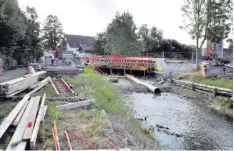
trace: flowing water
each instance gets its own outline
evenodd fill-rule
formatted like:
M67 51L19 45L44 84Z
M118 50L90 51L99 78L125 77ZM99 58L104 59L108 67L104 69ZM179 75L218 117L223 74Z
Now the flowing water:
M137 118L141 119L145 127L151 130L166 149L189 149L193 150L198 149L227 149L232 150L233 146L233 127L232 123L225 118L215 114L208 110L204 108L198 106L186 100L179 96L169 93L162 93L161 95L157 96L149 92L143 91L133 91L137 89L137 87L126 79L120 79L118 83L116 84L120 90L124 95L124 99L125 103L132 107L133 110L136 117Z

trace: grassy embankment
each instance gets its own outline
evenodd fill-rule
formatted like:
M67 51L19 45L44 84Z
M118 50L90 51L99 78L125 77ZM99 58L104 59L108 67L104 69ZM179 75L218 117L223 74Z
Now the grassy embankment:
M190 81L192 82L204 84L212 86L220 87L224 88L233 89L233 79L221 78L209 77L211 78L206 78L201 75L200 72L194 71L190 72L188 72L182 73L174 78L177 78L175 79ZM213 100L215 104L216 105L222 108L222 110L230 108L232 108L233 104L233 101L230 99L219 97L217 97L213 99ZM195 91L191 91L191 94L195 96L197 95L201 95L201 93Z
M181 75L176 76L176 80L177 79L185 80L197 83L205 84L207 85L219 87L231 89L233 88L233 79L219 78L212 77L210 78L206 78L201 75L200 72L187 72L183 73L179 74Z
M152 133L146 129L142 128L141 123L133 117L131 111L121 100L121 95L118 91L116 87L110 84L109 82L98 75L96 75L91 67L87 67L83 75L76 78L63 77L67 83L71 84L75 87L73 89L77 96L80 95L85 94L96 101L94 106L90 109L86 110L87 109L61 111L57 110L55 102L46 101L46 103L49 107L48 110L48 114L43 125L43 127L40 131L40 135L42 140L41 145L39 148L40 150L42 146L46 140L48 144L52 149L53 143L51 130L52 126L52 122L56 120L57 125L60 135L66 129L71 129L84 136L85 138L101 148L109 148L103 140L105 138L109 138L114 143L120 147L125 147L131 148L131 145L126 146L120 141L126 136L121 136L119 129L115 130L116 127L115 124L120 126L118 127L124 131L122 135L131 135L140 139L138 140L134 140L136 144L139 143L152 142L156 142L156 140ZM53 87L49 86L45 89L48 96L54 96ZM77 142L72 142L73 145L78 147L75 149L86 149L85 146L80 147L81 144L76 144ZM61 141L63 145L66 146L65 142ZM119 119L115 121L111 121L114 119ZM118 123L120 121L125 121L122 123ZM123 134L128 132L130 134ZM150 149L155 149L153 148L147 148ZM126 125L122 124L127 123Z

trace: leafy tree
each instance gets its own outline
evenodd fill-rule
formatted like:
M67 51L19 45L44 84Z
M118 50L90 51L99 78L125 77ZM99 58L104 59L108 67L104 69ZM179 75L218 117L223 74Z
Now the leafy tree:
M25 34L26 27L24 22L25 20L24 16L22 12L19 8L17 0L0 0L0 53L5 56L5 59L8 64L11 60L12 55L14 51L18 46L18 40L24 38Z
M105 33L99 33L95 39L94 46L94 50L97 54L102 55L105 53L104 48L105 50L106 40Z
M20 49L16 49L14 52L14 54L18 60L22 60L20 59L24 56L27 56L27 61L31 61L35 60L38 61L39 59L43 54L43 52L41 48L39 34L40 36L40 25L38 21L37 22L38 16L35 9L35 8L26 7L25 19L25 24L27 28L26 31L25 36L24 38L19 40L18 43L18 45Z
M43 32L43 38L42 36L44 46L46 49L50 49L54 50L60 45L64 38L64 32L63 34L62 24L59 20L57 16L49 15L46 19L45 24L42 30Z
M0 47L4 47L7 48L6 51L2 51L3 54L11 54L11 52L7 50L13 50L10 48L13 48L17 46L17 41L25 35L25 31L24 18L21 11L18 6L17 0L0 0L0 13L1 18L0 23Z
M196 60L197 68L199 68L199 51L202 47L207 36L207 30L209 21L210 22L207 13L208 8L206 7L208 6L206 0L186 0L184 5L183 5L181 9L183 12L184 22L184 26L181 26L181 28L187 30L191 37L196 40ZM207 0L209 1L211 0Z
M150 33L149 29L148 29L146 24L145 24L141 26L138 33L140 37L145 51L150 51L151 50L150 41Z
M138 39L139 39L138 35L136 33L136 26L133 20L133 18L131 14L127 12L124 12L121 16L118 12L115 17L109 25L108 25L106 33L106 44L104 50L108 53L130 54L134 53L138 51L141 51L142 47L141 44Z
M153 26L150 31L150 37L151 49L156 52L157 50L158 47L159 49L162 40L163 38L162 31Z
M199 63L199 51L202 47L206 39L210 39L212 43L213 42L219 42L225 38L226 38L229 33L231 29L232 21L230 22L232 14L232 0L218 0L220 1L212 0L186 0L184 5L183 5L181 9L182 9L184 18L184 24L185 25L180 28L187 30L188 32L192 37L192 38L196 40L196 60L197 68L199 68L198 61Z
M162 41L163 37L162 31L153 26L150 30L149 28L148 30L147 25L143 25L140 27L139 34L143 42L144 47L146 51L156 52L160 46Z
M207 39L209 39L212 41L210 42L218 43L222 41L223 39L227 38L229 33L230 33L232 27L232 23L233 5L232 0L220 0L218 1L214 0L210 0L210 3L208 3L209 10L207 10L210 15L210 23L208 24L207 33Z

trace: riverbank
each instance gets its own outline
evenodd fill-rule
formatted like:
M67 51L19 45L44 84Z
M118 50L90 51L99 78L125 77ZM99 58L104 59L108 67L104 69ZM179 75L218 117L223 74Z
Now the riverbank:
M222 97L213 97L203 93L186 89L175 85L174 85L170 87L170 92L185 98L193 103L205 108L212 111L213 112L222 116L224 116L230 120L232 121L233 115L233 102L231 99Z
M209 78L206 78L201 75L199 71L189 71L181 73L175 77L175 79L182 80L184 80L192 82L199 83L212 86L220 87L224 88L233 89L233 79L223 78L217 78L213 77Z
M219 97L213 97L203 93L186 89L183 88L175 85L173 85L172 88L172 93L185 97L191 100L195 100L195 102L201 106L203 106L212 111L219 114L227 117L228 119L232 120L233 116L233 101L231 98ZM224 88L233 89L233 79L225 78L214 78L216 77L207 78L203 77L198 71L187 71L176 76L175 79L189 81L197 83L199 83L212 86L220 87Z
M134 118L130 110L122 101L122 96L115 86L110 84L106 78L98 75L93 72L92 68L88 67L85 70L84 74L76 78L63 77L66 82L73 85L73 89L77 96L84 95L91 99L95 99L95 103L94 106L88 108L69 110L57 110L55 106L63 102L52 102L47 100L46 103L49 107L48 110L48 114L42 127L40 130L39 135L40 139L38 149L53 149L53 142L51 129L53 121L56 121L57 126L61 143L61 149L68 149L66 142L66 139L63 133L64 130L72 130L96 146L101 149L110 149L109 145L105 143L105 139L109 140L112 143L120 148L141 149L160 149L160 144L150 131L143 128L140 122ZM89 149L86 145L71 137L70 139L74 150ZM52 92L53 88L50 86L44 89L48 92ZM56 96L53 92L52 94L48 94L49 97ZM46 144L46 148L42 147Z
M134 114L142 123L147 128L154 133L155 137L159 139L160 143L167 149L186 150L213 150L232 149L232 123L222 116L218 115L204 107L202 104L198 105L198 102L202 103L201 101L191 98L191 100L183 96L183 93L186 93L185 90L181 89L181 95L173 94L169 87L173 86L169 83L165 83L165 88L160 87L164 84L157 85L162 89L162 93L160 95L156 95L152 93L148 90L132 82L127 79L119 79L119 83L115 83L124 95L124 102L128 105L134 110ZM156 85L157 81L156 79L141 79L142 81Z

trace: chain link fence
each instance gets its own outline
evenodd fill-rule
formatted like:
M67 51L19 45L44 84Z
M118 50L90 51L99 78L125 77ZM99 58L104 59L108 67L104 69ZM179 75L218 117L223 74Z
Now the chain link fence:
M151 56L155 58L165 58L167 60L172 60L183 61L191 63L195 63L196 61L196 52L166 52L162 51L164 52L152 53L142 53L139 55L147 56ZM201 59L201 56L200 57Z

